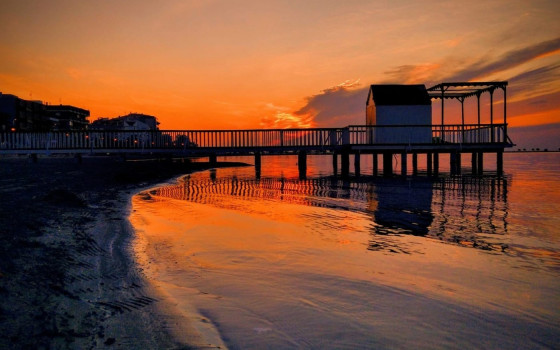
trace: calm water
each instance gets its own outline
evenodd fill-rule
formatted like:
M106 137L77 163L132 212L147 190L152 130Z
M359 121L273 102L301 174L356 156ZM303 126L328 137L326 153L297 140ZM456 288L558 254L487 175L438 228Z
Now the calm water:
M255 178L254 168L219 169L190 175L171 185L134 197L131 221L138 234L136 253L149 278L169 295L179 309L187 313L195 310L213 323L226 344L232 348L560 348L560 217L557 206L560 201L560 154L505 154L505 177L497 177L489 173L482 177L454 177L444 174L437 179L424 177L387 179L371 176L371 158L362 156L361 176L344 180L332 176L332 159L324 156L309 156L307 179L298 179L296 157L264 157L261 178ZM234 158L251 164L252 158Z

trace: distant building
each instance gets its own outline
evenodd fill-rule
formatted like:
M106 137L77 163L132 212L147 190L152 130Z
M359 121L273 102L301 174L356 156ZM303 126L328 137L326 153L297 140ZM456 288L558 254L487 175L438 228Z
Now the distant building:
M55 106L44 104L40 101L35 101L25 100L13 95L0 93L0 131L40 131L38 132L61 130L83 130L87 128L90 111L76 107L67 105L61 105Z
M46 105L46 110L54 124L53 130L83 130L87 129L89 122L87 119L90 115L89 111L84 109L68 105Z
M31 101L22 99L14 95L0 93L0 131L47 131L52 130L54 123L47 111L44 104L40 101Z
M130 114L113 118L101 118L92 122L90 128L96 130L112 130L119 131L140 130L144 131L151 130L158 130L159 123L156 117L148 115L135 113L130 113Z
M366 105L366 124L370 126L377 126L369 136L371 142L380 143L427 143L431 142L431 121L432 117L431 100L424 85L371 85ZM426 128L412 127L406 127L406 125L426 125Z

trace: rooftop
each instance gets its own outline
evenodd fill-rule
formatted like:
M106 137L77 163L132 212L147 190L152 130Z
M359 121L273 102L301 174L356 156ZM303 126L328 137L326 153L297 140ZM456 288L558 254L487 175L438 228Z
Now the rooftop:
M431 100L425 86L420 84L418 85L371 85L368 98L368 104L369 102L371 94L374 102L376 106L384 105L431 105Z

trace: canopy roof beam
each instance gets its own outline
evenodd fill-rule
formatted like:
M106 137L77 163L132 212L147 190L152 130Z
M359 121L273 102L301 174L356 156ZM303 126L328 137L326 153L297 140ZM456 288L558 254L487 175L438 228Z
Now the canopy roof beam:
M427 89L429 97L432 99L441 99L441 125L444 126L444 99L457 99L461 104L461 113L462 125L465 125L464 110L464 102L467 97L477 96L477 103L478 125L481 125L480 116L480 96L484 93L488 92L490 95L490 123L493 124L493 94L496 89L503 89L504 117L504 124L507 125L506 108L506 91L508 83L507 81L500 81L496 82L448 82L438 84Z

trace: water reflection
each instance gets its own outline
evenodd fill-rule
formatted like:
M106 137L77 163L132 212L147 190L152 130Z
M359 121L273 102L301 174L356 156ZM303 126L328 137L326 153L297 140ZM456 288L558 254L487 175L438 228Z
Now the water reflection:
M371 218L368 229L371 237L366 249L393 252L411 253L410 249L401 245L390 237L404 235L422 236L453 244L498 252L508 252L508 245L504 238L508 231L508 196L509 177L476 177L462 176L458 177L395 179L362 176L358 178L342 179L330 176L305 179L283 178L258 178L234 175L218 176L214 170L209 174L194 174L184 177L176 186L167 186L151 191L151 195L217 206L223 208L267 212L266 201L280 201L286 203L359 212ZM273 216L282 213L268 213Z

